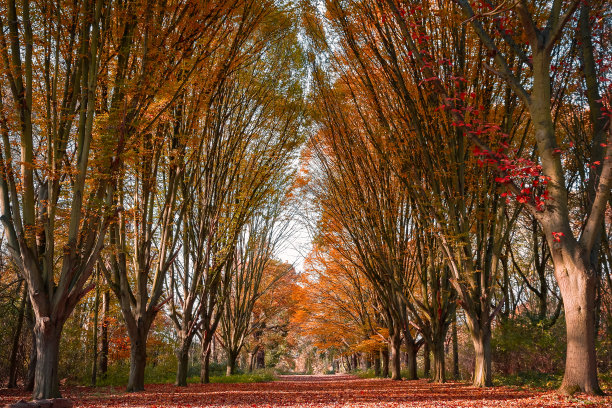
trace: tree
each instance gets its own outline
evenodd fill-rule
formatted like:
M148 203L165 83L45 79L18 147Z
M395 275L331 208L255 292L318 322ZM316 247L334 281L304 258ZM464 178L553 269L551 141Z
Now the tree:
M428 346L425 351L425 362L429 359L428 352L433 351L433 381L444 383L446 379L445 368L445 354L444 350L448 329L454 318L456 310L456 293L451 282L451 273L443 258L437 255L441 252L440 244L432 228L422 224L423 220L413 220L417 224L414 235L414 257L413 266L418 284L414 284L414 289L409 288L407 295L410 300L407 304L411 311L414 323L418 328Z
M604 215L612 186L612 137L608 119L609 113L602 103L595 56L595 49L591 40L593 21L590 17L593 5L597 13L610 8L605 3L572 1L566 2L559 0L546 4L528 5L526 1L519 2L507 11L519 19L517 34L498 37L498 30L486 28L468 1L456 0L472 28L493 57L496 72L520 99L527 109L531 117L541 171L548 182L547 190L551 198L541 207L532 196L526 201L526 208L538 221L546 237L555 269L555 276L562 294L567 328L567 345L565 374L560 390L566 393L572 393L578 390L594 394L602 393L598 384L595 348L595 294L597 278L596 264L600 247ZM580 228L572 228L573 219L568 200L569 192L558 141L559 132L555 124L554 102L559 103L555 92L557 84L551 77L551 65L555 56L563 53L567 45L563 40L572 29L571 19L580 6L580 14L576 28L580 34L581 57L592 131L590 150L589 182L585 188L591 202L580 217ZM531 53L528 61L520 62L530 68L522 78L508 66L506 54L500 47L500 42L526 49ZM517 191L516 180L508 180L507 184L512 190ZM526 40L515 43L517 35L522 35Z
M167 272L178 255L177 234L188 197L179 202L179 190L185 171L185 161L197 154L187 148L189 135L182 126L184 87L198 67L206 62L217 45L219 28L225 21L218 16L231 11L235 4L211 1L200 8L190 2L180 0L172 4L160 3L149 4L146 10L146 17L141 23L136 19L137 3L129 4L126 11L129 20L120 36L122 62L127 65L117 71L119 86L110 99L109 119L119 121L130 139L130 148L126 150L122 172L113 186L112 197L114 207L120 210L118 220L111 226L109 240L111 250L104 270L107 281L117 297L128 329L131 347L130 372L127 389L131 391L144 391L144 372L146 364L146 340L153 321L167 299L163 299L163 286ZM121 110L118 105L123 97L130 101ZM139 64L139 69L127 69L130 62ZM119 109L123 116L112 115ZM161 115L170 111L170 117Z
M2 93L0 97L2 144L0 192L1 219L7 232L10 254L27 284L35 320L37 359L33 395L35 399L60 396L57 373L59 342L63 326L77 303L92 287L86 285L104 241L104 236L113 215L105 194L118 163L109 152L122 153L121 139L106 139L104 147L94 152L93 147L103 139L94 132L95 99L98 77L99 58L107 44L104 33L103 16L114 14L112 8L100 1L81 1L66 7L67 16L60 13L65 4L23 2L19 7L14 0L8 0L3 8L7 12L0 17L0 41L2 45ZM17 143L21 148L16 153L13 143ZM44 85L39 87L38 78L43 78Z
M262 203L262 207L256 209L250 220L246 223L238 238L232 259L232 279L230 285L229 294L221 318L221 334L219 338L227 356L227 376L235 374L236 359L243 348L249 335L258 329L258 325L253 324L253 314L255 306L261 296L274 287L279 280L293 268L286 265L274 266L272 258L286 232L287 222L280 219L282 215L279 211L281 202L280 196L276 194L269 196L270 201ZM279 193L283 193L282 188Z
M218 326L229 291L232 278L232 260L239 235L251 215L274 190L273 184L287 177L286 166L300 142L298 131L303 119L302 92L296 78L300 70L300 52L287 9L249 0L238 8L235 24L238 28L230 46L221 49L218 70L210 83L210 98L204 102L205 119L195 132L199 140L197 160L190 163L189 178L183 187L184 197L194 197L187 210L183 236L183 262L178 265L169 285L174 299L170 305L174 323L179 331L181 341L177 384L186 386L187 355L193 338L201 327L202 350L201 381L208 382L208 363L211 342Z

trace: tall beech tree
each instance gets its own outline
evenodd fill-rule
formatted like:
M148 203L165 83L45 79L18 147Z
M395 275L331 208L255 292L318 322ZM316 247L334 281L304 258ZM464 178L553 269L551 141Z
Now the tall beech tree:
M135 163L131 170L124 173L117 186L117 206L121 206L126 213L119 215L119 221L110 228L110 245L109 264L105 269L106 278L119 301L130 339L130 372L127 389L131 391L144 391L144 372L146 364L146 342L151 325L164 302L163 295L164 276L168 271L177 255L176 241L176 220L182 220L180 210L185 207L178 204L177 192L183 165L180 157L184 151L178 140L178 135L169 138L165 133L166 126L160 125L157 134L146 136L132 146L134 157L140 163ZM165 179L169 182L163 189L158 188L156 180Z
M235 374L237 357L244 347L247 339L258 327L252 324L254 308L260 297L273 287L285 275L292 269L285 264L275 268L272 262L274 253L278 250L279 244L284 237L287 230L287 220L280 219L284 215L279 211L282 203L283 186L281 184L278 193L269 195L267 200L259 208L255 208L254 212L243 228L237 240L231 262L232 276L227 300L221 317L220 326L221 332L219 338L227 356L227 376Z
M77 303L92 287L87 283L102 247L106 230L113 215L107 193L107 189L119 162L115 157L122 151L122 137L108 138L94 132L96 94L100 57L108 44L104 35L103 16L116 15L107 2L97 1L20 3L9 0L2 4L3 11L0 17L0 41L2 64L2 79L0 101L2 144L0 191L1 218L6 231L10 255L26 282L35 320L35 339L37 356L33 397L37 399L59 396L58 362L59 344L63 326ZM93 150L103 140L102 146Z
M179 340L176 385L186 387L189 351L194 338L198 333L202 323L202 308L208 304L200 299L214 293L212 299L216 299L216 288L223 281L218 279L231 253L231 242L225 234L232 221L220 222L223 213L235 198L230 184L239 168L233 165L244 151L236 148L239 144L239 133L223 132L219 119L227 113L226 109L232 101L226 95L229 77L249 60L244 55L244 44L250 39L260 20L249 11L253 3L236 1L224 17L223 30L217 33L208 58L193 75L193 79L180 98L177 125L191 140L189 149L191 159L185 162L184 176L180 183L180 194L185 203L179 236L182 256L177 258L167 279L167 290L169 294L170 316L178 333Z
M412 220L416 225L414 232L414 258L412 265L417 283L412 287L407 288L408 306L411 311L412 320L421 333L426 344L433 355L433 372L432 379L436 382L446 382L445 361L445 344L448 330L456 312L456 293L451 282L451 273L443 257L439 256L441 252L440 243L432 228L422 224L422 220Z
M177 255L176 222L180 224L184 201L179 202L178 189L184 174L184 164L187 157L187 134L181 126L183 90L192 73L209 58L219 40L216 36L224 20L219 17L232 11L233 3L209 2L200 7L188 1L147 3L144 21L137 18L139 3L126 3L125 13L127 20L125 26L114 27L111 20L111 33L121 45L119 63L114 73L118 78L109 102L109 121L128 135L130 144L126 151L121 173L112 187L110 196L119 214L110 229L109 250L103 263L106 279L119 301L130 339L130 373L127 387L129 391L144 391L144 373L146 362L146 341L151 325L164 302L163 295L164 278ZM102 99L102 109L104 113L106 99Z
M605 78L596 62L596 50L591 37L594 20L591 13L603 12L607 2L589 1L585 2L556 0L551 3L520 1L502 14L504 18L511 16L519 21L516 32L499 36L499 31L483 24L487 19L467 1L456 0L484 47L493 55L494 70L526 107L531 117L541 172L548 181L547 190L551 199L541 206L532 195L526 198L525 207L537 219L547 240L555 270L555 276L562 294L567 331L566 367L560 391L570 394L578 390L594 394L602 393L598 384L595 348L595 305L598 256L606 207L612 186L612 143L608 109L604 107L601 95L601 80ZM575 217L568 201L568 188L559 141L560 133L555 120L555 104L561 103L557 90L560 85L551 75L553 60L568 47L568 36L573 34L579 32L583 78L591 123L589 181L586 189L590 204ZM507 44L524 49L530 54L528 60L520 62L528 68L523 77L509 66L506 52L501 47ZM507 174L503 182L515 195L520 188L516 179ZM578 228L572 228L577 219L579 223ZM577 15L577 25L571 21ZM496 147L486 147L488 153ZM486 4L493 9L496 4Z
M170 305L172 318L180 334L178 385L186 385L188 354L194 336L201 330L202 348L201 381L208 382L208 370L211 342L219 324L229 292L233 274L232 265L235 245L245 224L253 212L272 191L273 180L286 177L286 166L300 142L299 130L303 119L302 92L297 80L301 68L300 52L289 10L271 3L248 1L238 6L237 29L230 45L219 52L219 68L210 84L210 98L205 102L202 112L204 118L197 130L199 155L197 160L189 164L191 177L183 187L183 195L193 198L188 207L182 235L183 259L171 276L170 285L173 300ZM192 97L200 97L196 91Z

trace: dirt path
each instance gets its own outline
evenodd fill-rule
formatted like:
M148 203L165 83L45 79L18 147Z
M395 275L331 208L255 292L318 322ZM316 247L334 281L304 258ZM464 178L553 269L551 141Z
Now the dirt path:
M505 387L499 387L483 390L474 388L461 383L433 384L424 380L395 382L390 380L370 379L364 380L344 375L329 376L281 376L279 381L255 384L195 384L183 389L172 385L148 385L145 393L125 393L124 389L112 388L71 387L63 390L63 395L72 399L77 407L241 407L397 407L437 408L442 407L499 407L509 408L562 407L612 407L612 396L593 398L582 396L574 398L562 397L551 392L547 393L521 390ZM0 406L28 397L24 392L2 389L0 393Z

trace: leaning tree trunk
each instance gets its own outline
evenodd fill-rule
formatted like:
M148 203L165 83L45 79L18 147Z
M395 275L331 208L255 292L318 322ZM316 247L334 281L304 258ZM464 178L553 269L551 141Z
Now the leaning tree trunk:
M391 380L401 380L401 335L399 330L395 329L390 333L391 357Z
M131 347L130 354L130 368L127 389L128 392L133 392L144 391L146 359L146 333L137 333L130 335L130 343Z
M489 327L485 327L472 334L472 340L475 351L475 363L473 383L474 387L487 387L492 386L491 359L491 333Z
M59 389L58 367L59 357L59 345L63 323L53 322L48 318L43 318L37 318L35 325L35 339L37 360L34 375L33 399L59 398L61 395Z
M177 369L175 385L184 387L187 386L187 380L189 360L189 352L191 344L192 339L193 338L190 337L182 339L181 343L182 343L177 353L178 366Z
M597 376L597 365L595 343L596 336L595 327L595 309L596 275L594 270L590 265L587 253L574 262L561 263L558 258L555 262L555 272L563 300L566 324L567 346L565 372L560 391L569 394L581 391L591 394L601 394Z

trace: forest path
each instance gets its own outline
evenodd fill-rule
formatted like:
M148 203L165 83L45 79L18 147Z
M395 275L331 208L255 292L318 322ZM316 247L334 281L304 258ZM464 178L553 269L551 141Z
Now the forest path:
M145 407L149 408L172 407L316 407L362 407L366 408L385 407L427 408L482 407L526 408L545 407L612 407L612 397L564 397L551 392L542 392L504 387L479 389L457 382L442 384L429 383L425 380L411 381L395 381L379 379L361 379L349 375L307 376L282 376L275 382L247 384L192 384L185 388L177 387L167 384L147 385L145 393L126 393L124 389L110 388L69 387L62 390L64 396L73 400L76 407ZM0 392L0 405L15 402L21 398L27 398L27 393L3 389Z

